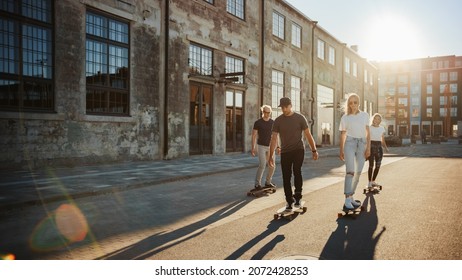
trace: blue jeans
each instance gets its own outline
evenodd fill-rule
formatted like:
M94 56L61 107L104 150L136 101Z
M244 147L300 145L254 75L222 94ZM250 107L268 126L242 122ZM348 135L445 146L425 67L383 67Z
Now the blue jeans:
M357 187L361 173L365 163L366 138L355 138L347 136L345 143L344 150L344 155L346 168L346 172L344 186L344 191L345 195L353 195Z

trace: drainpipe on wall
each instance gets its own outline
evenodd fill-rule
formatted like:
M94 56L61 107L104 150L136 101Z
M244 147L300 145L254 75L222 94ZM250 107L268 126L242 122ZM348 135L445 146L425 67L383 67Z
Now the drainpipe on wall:
M311 52L312 62L311 67L312 65L311 74L311 117L311 132L314 133L315 118L314 117L314 106L315 102L314 91L314 68L315 60L314 47L315 49L314 35L315 29L318 23L317 21L312 21L313 26L312 31L312 47Z
M260 83L259 81L260 87L260 103L257 110L261 110L259 109L264 103L264 65L265 41L265 4L264 6L265 0L262 0L261 3L261 11L260 9L261 17L260 28L261 32L260 51Z
M169 77L168 73L169 69L168 65L169 49L169 16L170 12L169 7L169 0L165 1L165 34L164 51L165 55L164 60L164 100L163 117L164 115L163 142L162 144L163 148L163 159L166 159L168 155L169 141L168 142L169 137L168 132L169 132L168 128L169 124L168 117L168 102L169 82L168 77Z

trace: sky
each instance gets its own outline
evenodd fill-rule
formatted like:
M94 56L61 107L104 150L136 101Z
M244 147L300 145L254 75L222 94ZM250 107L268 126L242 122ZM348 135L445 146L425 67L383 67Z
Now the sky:
M451 55L462 56L462 0L456 0L285 0L310 19L317 22L320 26L339 41L348 45L357 45L360 56L370 61L390 61Z

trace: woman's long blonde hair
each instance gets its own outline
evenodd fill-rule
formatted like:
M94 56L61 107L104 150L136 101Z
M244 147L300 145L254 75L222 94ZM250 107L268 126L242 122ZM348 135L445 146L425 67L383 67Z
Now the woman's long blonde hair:
M349 102L352 97L356 97L358 101L358 109L360 106L360 96L355 93L349 93L344 105L344 111L346 115L349 115L353 113L350 108L349 106Z

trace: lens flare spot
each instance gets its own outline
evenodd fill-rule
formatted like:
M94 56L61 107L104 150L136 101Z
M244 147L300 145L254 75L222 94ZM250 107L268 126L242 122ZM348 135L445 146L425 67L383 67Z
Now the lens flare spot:
M15 260L15 255L10 253L8 253L4 254L0 253L0 260Z
M85 217L80 210L75 205L67 204L63 204L56 210L55 215L55 219L56 225L60 233L68 240L72 242L76 242L84 240L88 232L88 226L87 221Z

